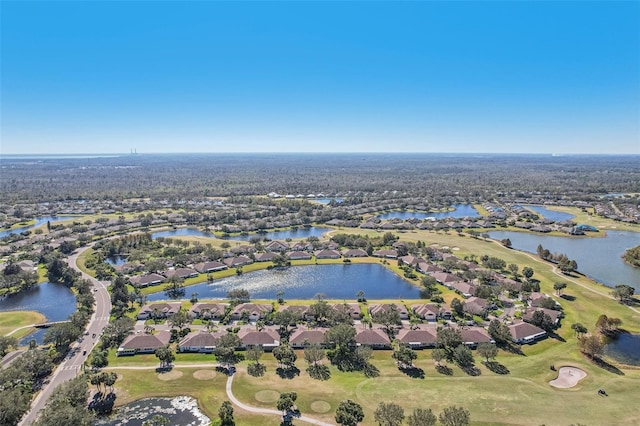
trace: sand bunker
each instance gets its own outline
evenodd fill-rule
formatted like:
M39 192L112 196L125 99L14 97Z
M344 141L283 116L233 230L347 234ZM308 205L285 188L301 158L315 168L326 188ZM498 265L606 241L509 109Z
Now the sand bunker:
M198 380L208 380L212 379L216 376L216 372L212 370L198 370L193 373L193 377Z
M172 371L160 373L157 375L159 380L168 381L175 380L181 378L184 374L180 371L176 370L170 370Z
M561 367L558 371L558 377L554 380L550 381L549 384L557 388L570 388L575 386L582 379L587 375L585 371L575 367Z

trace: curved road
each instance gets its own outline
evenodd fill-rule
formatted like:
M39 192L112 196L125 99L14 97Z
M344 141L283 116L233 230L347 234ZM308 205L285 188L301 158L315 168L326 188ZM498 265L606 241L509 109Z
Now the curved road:
M21 426L27 426L34 423L40 411L44 406L55 388L62 383L75 377L81 370L91 351L97 344L104 327L108 324L111 308L110 296L106 288L110 285L110 281L99 281L80 270L76 264L78 257L93 245L89 245L78 250L68 258L67 262L72 268L81 273L81 277L90 281L94 289L95 303L95 311L86 328L86 334L82 343L76 343L68 355L52 374L49 379L49 383L44 386L32 402L30 409L23 417L20 423ZM92 337L94 333L96 337Z

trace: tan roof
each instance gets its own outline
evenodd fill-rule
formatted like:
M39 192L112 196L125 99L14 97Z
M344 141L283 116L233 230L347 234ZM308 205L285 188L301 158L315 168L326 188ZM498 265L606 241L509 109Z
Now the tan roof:
M437 337L437 333L435 329L422 328L413 330L411 329L403 329L399 330L397 337L398 341L406 344L413 343L435 344Z
M326 329L319 328L313 329L301 329L299 328L292 332L289 340L291 344L299 345L304 343L305 341L311 344L321 344L325 342L324 336Z
M536 326L526 322L519 322L508 326L510 333L514 340L520 340L526 338L531 338L534 336L541 336L547 333L544 330Z
M355 340L357 343L365 345L390 345L391 343L389 337L385 334L383 330L378 328L371 329L358 329L356 333Z
M248 346L253 345L272 345L280 340L280 336L276 330L271 328L265 328L259 331L254 328L241 328L238 335L244 345Z
M188 334L184 338L180 340L178 346L182 347L186 346L191 347L215 347L220 337L224 334L226 334L226 331L217 332L213 333L202 331L197 331Z
M166 331L159 331L154 334L141 333L130 335L126 338L120 346L120 348L127 349L138 349L155 348L155 349L166 346L169 342L170 338L170 332Z

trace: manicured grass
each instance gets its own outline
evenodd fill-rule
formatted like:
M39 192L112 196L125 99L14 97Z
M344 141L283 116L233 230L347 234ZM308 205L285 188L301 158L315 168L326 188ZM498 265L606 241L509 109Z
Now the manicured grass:
M7 312L0 312L0 335L4 336L17 328L27 325L45 322L46 320L45 316L38 312L32 311L9 311ZM33 329L29 327L28 329L24 329L12 334L12 336L19 339L30 333Z
M490 371L476 359L482 375L475 377L468 376L457 367L452 365L453 376L445 376L438 373L428 351L420 351L416 366L423 369L425 378L411 378L397 369L388 351L376 351L372 362L380 371L380 377L368 379L360 373L343 373L330 366L332 378L324 382L311 379L305 371L306 366L300 352L297 364L301 371L300 375L292 379L282 379L275 373L276 363L270 355L264 356L268 371L263 378L250 377L241 366L234 381L234 394L242 401L251 405L273 408L274 404L262 402L255 397L259 390L298 391L298 407L305 413L332 423L336 406L342 400L349 398L361 404L366 412L364 424L373 425L373 412L380 401L395 402L403 406L407 414L415 408L431 408L437 413L450 404L462 405L470 411L473 424L555 424L566 425L577 422L588 424L632 424L637 421L633 394L640 371L626 369L624 377L609 373L586 362L574 351L567 352L565 348L547 351L541 356L500 354L497 360L511 370L509 375L499 375ZM547 385L557 374L549 369L549 364L577 366L587 371L588 376L571 390L560 390ZM331 406L331 411L323 415L314 413L310 406L315 401L327 401ZM605 401L596 392L602 386L611 395Z
M206 380L199 380L194 378L194 373L201 370L214 370L211 368L207 369L199 368L175 368L171 374L182 374L181 376L172 380L161 380L159 374L152 370L116 370L119 378L115 386L117 398L116 405L123 405L139 399L151 397L169 397L183 395L191 396L198 400L199 408L213 421L217 420L218 410L223 401L227 400L225 389L227 375L216 372L214 377ZM251 415L234 406L234 418L237 425L261 425L274 426L280 424L280 419L276 416L261 416Z
M78 256L76 264L81 271L92 276L95 276L95 271L86 267L86 261L88 256L89 256L94 252L93 248L90 248L85 251L79 256Z

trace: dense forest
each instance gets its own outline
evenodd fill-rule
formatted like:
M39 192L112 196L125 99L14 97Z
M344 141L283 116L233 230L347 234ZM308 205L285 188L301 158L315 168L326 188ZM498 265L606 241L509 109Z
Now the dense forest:
M456 196L474 198L504 194L522 197L532 194L542 194L549 198L562 195L584 200L588 195L637 191L640 180L639 156L595 156L416 154L182 154L146 155L140 154L92 158L20 157L0 156L1 175L0 193L5 203L84 199L117 199L139 197L185 199L208 196L253 195L274 192L282 194L317 194L342 195L358 193L382 193L390 191L428 197Z

